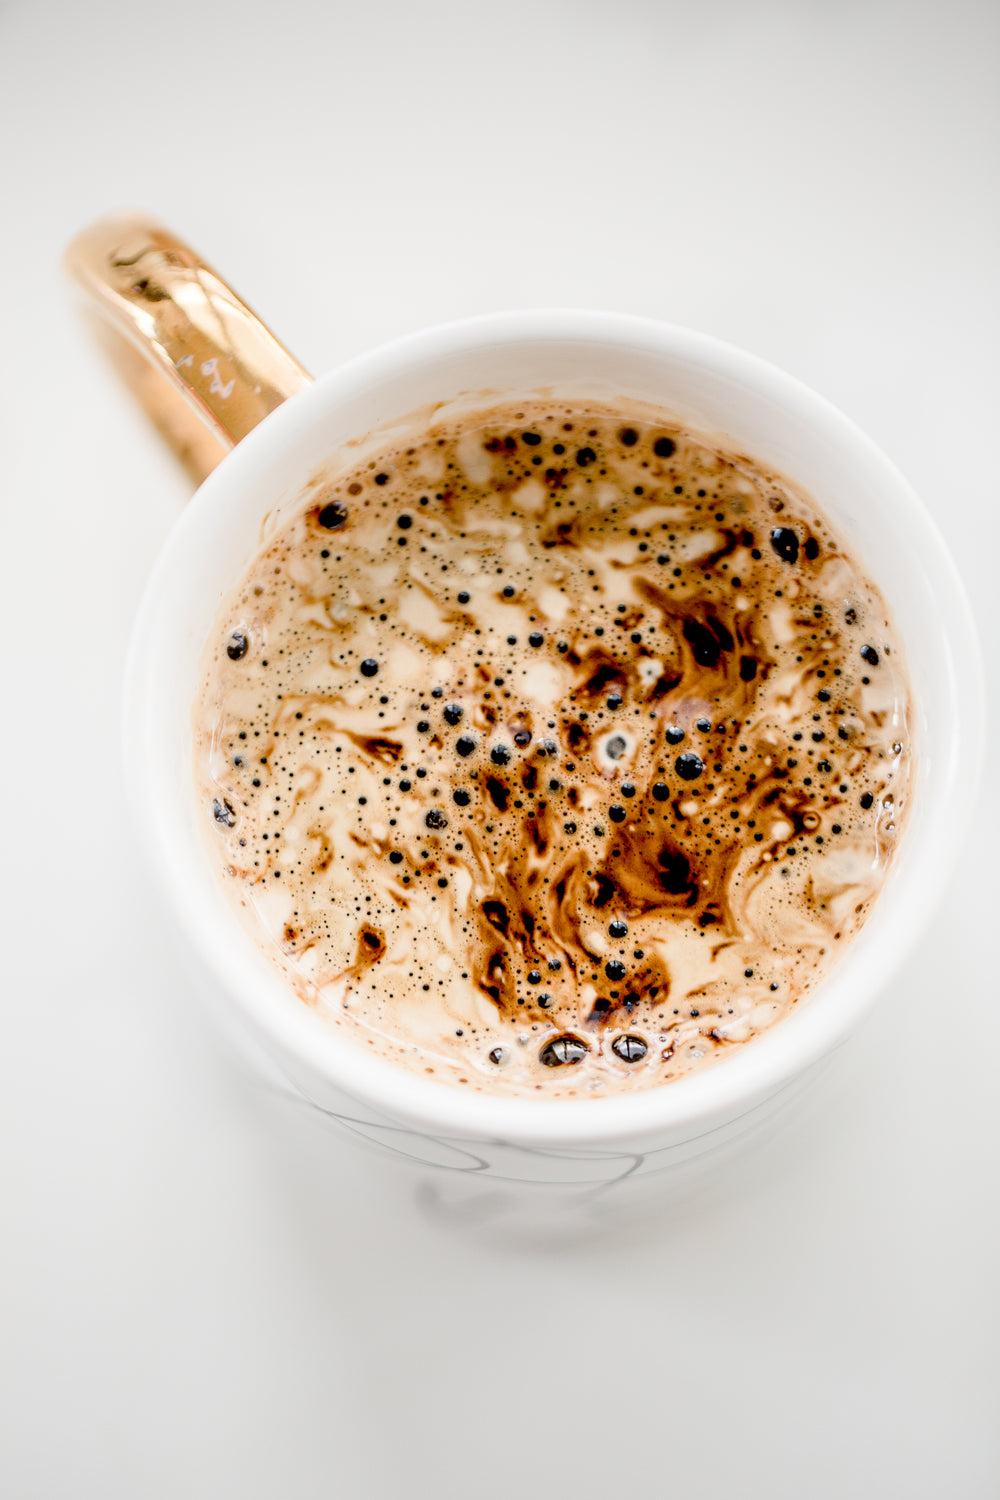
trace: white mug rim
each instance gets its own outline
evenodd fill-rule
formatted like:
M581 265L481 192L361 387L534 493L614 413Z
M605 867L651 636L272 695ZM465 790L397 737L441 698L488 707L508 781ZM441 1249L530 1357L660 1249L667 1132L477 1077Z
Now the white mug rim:
M880 940L866 951L865 983L852 990L837 989L838 966L807 1004L737 1054L671 1084L607 1098L549 1101L471 1090L421 1077L393 1062L371 1056L309 1010L276 1003L287 987L269 962L247 946L222 948L201 912L191 880L191 852L181 847L166 818L143 816L147 848L180 925L210 971L277 1052L300 1062L378 1112L436 1134L538 1146L595 1145L682 1129L711 1129L714 1122L771 1095L845 1041L910 949L906 932L925 923L944 891L961 846L983 752L985 724L982 666L972 615L957 569L923 501L872 440L830 402L778 367L705 333L634 315L556 308L496 313L442 324L389 341L346 362L292 397L255 428L204 482L172 530L151 574L137 617L126 667L123 716L127 783L134 806L148 796L148 781L139 769L149 764L157 714L155 653L164 646L157 624L183 580L183 560L203 529L221 490L242 484L264 451L293 451L299 433L366 383L448 354L507 342L577 340L658 349L728 369L779 401L795 406L833 439L849 444L879 475L880 484L905 511L940 573L939 591L957 712L952 753L935 774L936 811L920 862L925 879L913 879L880 928Z

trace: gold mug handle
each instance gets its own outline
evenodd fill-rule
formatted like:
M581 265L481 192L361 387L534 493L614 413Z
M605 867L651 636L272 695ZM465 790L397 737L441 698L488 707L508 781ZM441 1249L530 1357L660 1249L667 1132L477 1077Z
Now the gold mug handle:
M66 251L66 267L110 325L143 358L130 360L124 371L151 416L198 479L203 478L239 440L285 399L311 383L311 377L231 288L199 255L158 222L139 212L108 215L80 233Z

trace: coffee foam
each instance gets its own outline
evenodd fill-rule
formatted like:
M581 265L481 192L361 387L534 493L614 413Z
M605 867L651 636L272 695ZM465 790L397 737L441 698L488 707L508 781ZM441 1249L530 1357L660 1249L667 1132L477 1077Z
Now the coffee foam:
M905 813L910 774L905 671L884 602L809 498L759 466L635 408L540 402L427 423L325 486L272 537L221 613L205 660L205 687L197 708L198 765L211 847L225 884L298 993L354 1036L406 1066L472 1088L567 1097L652 1087L709 1064L770 1027L808 994L863 922L891 858Z

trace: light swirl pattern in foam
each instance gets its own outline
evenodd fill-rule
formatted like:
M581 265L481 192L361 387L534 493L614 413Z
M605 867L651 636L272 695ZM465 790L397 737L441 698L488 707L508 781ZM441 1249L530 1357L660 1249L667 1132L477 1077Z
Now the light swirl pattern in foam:
M219 615L196 715L206 826L225 883L304 1001L399 1063L467 1087L568 1097L655 1086L720 1058L770 1026L804 998L860 926L883 879L905 814L910 773L905 670L883 600L807 496L739 454L726 453L646 409L533 403L431 424L316 495L270 542Z

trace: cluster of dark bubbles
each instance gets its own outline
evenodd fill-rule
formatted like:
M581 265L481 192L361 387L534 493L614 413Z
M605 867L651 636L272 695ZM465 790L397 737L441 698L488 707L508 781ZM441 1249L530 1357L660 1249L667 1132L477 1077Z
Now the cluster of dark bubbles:
M792 565L797 564L800 544L797 532L789 527L776 527L771 530L770 541L772 548L780 559ZM809 561L813 561L819 556L819 543L815 537L808 537L801 548Z
M675 772L682 781L694 781L705 771L705 763L695 751L688 751L676 757ZM797 534L788 528L776 528L772 535L772 544L779 556L795 562L798 554ZM619 759L628 746L625 738L619 734L610 736L605 747L610 759ZM471 734L460 736L455 747L461 758L469 757L478 747L477 741ZM490 757L494 765L501 767L508 765L512 754L504 744L492 746ZM425 817L427 828L442 829L447 826L447 819L439 809L433 809ZM616 960L606 964L606 976L616 983L625 978L625 966ZM450 704L444 710L445 721L454 726L463 718L462 705ZM627 817L626 809L618 802L609 807L608 815L612 823L622 823ZM675 450L672 439L656 439L655 450L659 456L667 457ZM653 793L655 800L662 802L669 798L670 789L664 782L656 783ZM644 1043L630 1041L625 1049L629 1061L635 1060L640 1046L645 1051ZM667 738L670 743L679 743L685 738L683 730L676 727L668 731ZM457 805L466 807L470 800L468 794L459 789L452 794ZM610 694L608 701L609 710L620 707L623 701L620 694ZM545 640L541 632L534 632L529 639L531 646L541 646ZM412 524L412 518L405 514L397 518L397 526L407 528ZM513 598L517 590L508 583L502 590L504 598ZM699 719L697 728L707 733L712 726L710 721ZM515 742L522 746L530 741L530 734L515 735ZM429 731L430 724L422 720L417 726L419 732ZM634 794L634 787L622 788L622 795ZM549 1053L550 1066L559 1060L555 1053ZM529 982L537 981L541 976L529 975ZM580 450L586 458L592 450ZM514 637L508 637L510 645L516 643ZM632 635L633 642L641 638L637 635ZM435 695L440 696L442 690L436 689ZM370 666L365 662L363 672ZM465 593L459 599L469 598Z
M542 1046L538 1058L544 1066L552 1068L579 1065L587 1056L590 1049L587 1042L574 1034L566 1031L551 1038ZM635 1064L647 1056L648 1046L644 1039L635 1034L624 1034L616 1037L611 1044L612 1051L619 1060L628 1064ZM498 1063L504 1060L503 1050L498 1048L489 1054L490 1061Z

